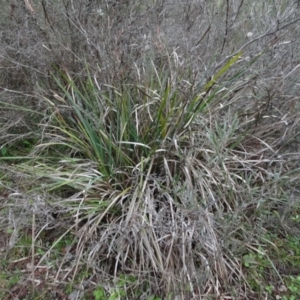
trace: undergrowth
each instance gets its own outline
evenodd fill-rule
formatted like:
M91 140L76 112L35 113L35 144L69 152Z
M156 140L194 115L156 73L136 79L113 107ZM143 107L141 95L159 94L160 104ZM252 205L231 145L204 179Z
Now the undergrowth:
M293 58L294 48L285 50L292 41L287 41L288 29L297 35L297 6L280 1L253 4L251 14L266 11L270 20L260 20L250 35L251 18L243 20L250 7L242 1L231 6L228 1L199 6L206 12L218 11L225 26L224 37L216 35L215 16L209 13L211 24L198 38L191 36L190 45L174 46L177 26L167 14L184 15L182 21L187 32L201 22L201 12L191 4L170 8L169 2L151 1L146 4L124 3L121 10L105 1L86 7L82 1L63 3L59 14L55 17L56 4L40 1L24 8L28 15L26 23L32 38L39 37L43 48L37 61L32 61L23 40L22 56L14 57L14 41L5 41L10 45L1 63L13 73L19 84L7 82L6 76L0 76L3 93L0 100L5 113L13 114L24 121L10 121L1 113L2 132L0 158L1 231L2 267L0 278L3 300L18 297L24 299L190 299L295 299L299 292L299 172L298 159L299 105L295 85L298 77ZM143 19L157 22L152 40L139 40L136 30ZM19 58L25 78L21 78L8 68ZM97 25L108 31L98 31L105 43L98 43L96 37ZM240 33L234 28L244 25L244 41L240 44ZM284 52L280 68L271 60ZM16 20L21 19L17 9L10 12ZM159 24L157 14L159 10L165 14ZM68 32L66 36L59 31L60 25ZM94 18L84 19L88 10ZM196 51L202 51L205 60L198 55ZM112 16L122 21L116 23ZM124 18L125 11L131 18ZM62 62L60 56L68 57Z

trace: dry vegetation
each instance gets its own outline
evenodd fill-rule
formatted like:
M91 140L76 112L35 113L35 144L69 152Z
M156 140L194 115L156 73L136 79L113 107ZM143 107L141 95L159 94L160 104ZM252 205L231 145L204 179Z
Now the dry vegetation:
M0 245L1 251L0 288L1 299L144 299L277 299L294 300L300 294L299 125L300 8L296 0L224 0L204 1L150 0L146 1L72 0L11 0L2 4L0 15L0 163Z

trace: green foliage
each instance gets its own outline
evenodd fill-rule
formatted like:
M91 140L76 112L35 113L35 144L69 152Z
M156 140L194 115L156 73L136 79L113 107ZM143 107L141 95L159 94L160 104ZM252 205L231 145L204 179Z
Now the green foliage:
M273 285L268 285L270 286L266 286L265 289L267 293L267 294L271 295L274 290L275 289Z
M299 241L299 237L288 235L283 239L273 234L267 234L264 239L270 243L271 247L268 248L268 256L263 252L263 248L266 249L266 246L256 248L260 251L252 251L243 256L243 264L246 269L247 282L251 287L254 290L261 292L266 291L267 294L272 296L280 294L282 298L288 300L297 299L300 292L299 290L300 286L300 276L289 276L286 278L281 278L281 284L282 288L280 289L273 284L270 284L270 278L275 275L277 271L274 267L274 265L280 265L286 269L298 270L300 268Z
M297 214L294 214L291 218L292 221L297 223L300 224L300 214L296 213Z
M286 285L288 289L289 293L289 295L283 295L282 299L285 300L295 300L299 298L300 292L300 276L289 276L287 280L286 281Z
M258 246L256 251L252 251L244 255L242 260L243 264L247 269L246 274L247 272L247 281L253 290L262 291L264 286L266 285L266 282L264 276L267 270L271 270L272 269L272 265L270 264L270 260L267 256L264 249L260 246Z
M250 252L247 254L243 256L243 262L244 266L248 268L252 268L252 267L256 269L258 268L259 271L263 271L265 267L269 266L269 263L264 252L263 254L263 250L264 251L261 246L259 246L257 250L257 252Z
M93 291L93 295L95 298L93 299L98 300L103 300L107 299L106 293L104 289L105 288L99 287L97 289Z
M207 83L193 98L186 98L167 80L155 70L156 77L150 79L144 86L131 84L129 85L123 84L118 87L108 86L105 92L101 92L90 76L84 83L76 84L69 75L64 77L71 89L66 89L59 79L55 77L57 84L61 89L64 96L58 100L67 105L72 112L71 117L59 111L59 102L53 102L53 112L56 122L49 127L56 132L55 137L59 131L63 140L54 143L50 141L43 146L67 146L82 157L90 159L98 164L98 169L102 176L107 179L112 178L118 182L124 181L123 173L116 171L135 167L139 163L150 158L158 151L169 151L168 141L175 136L180 137L178 142L184 143L186 139L185 133L193 120L201 114L205 113L210 102L217 101L217 97L207 95L208 91L212 88L218 78L225 73L234 64L241 54L237 54L216 73L214 80Z
M126 275L121 275L118 280L115 286L116 287L110 288L109 292L107 291L102 287L101 286L96 288L93 292L93 294L95 298L95 300L102 300L106 299L112 300L121 299L125 299L126 296L128 296L128 290L131 289L132 285L134 285L137 279L135 277ZM148 299L155 300L160 300L160 299L153 296ZM134 297L138 297L139 296L137 291L134 291Z
M5 157L6 156L8 155L8 148L5 146L4 145L1 149L1 156Z
M0 159L2 156L3 160L12 160L16 162L17 161L22 158L31 152L34 147L37 140L35 139L22 139L8 145L2 146L0 150Z
M286 239L286 244L282 244L282 256L283 261L294 268L299 268L300 266L300 237L298 236L288 235Z
M216 83L219 78L227 72L229 68L235 64L238 59L242 56L242 54L241 52L235 55L221 68L212 78L204 87L204 91L207 92L211 89L212 86Z
M16 273L11 276L10 277L7 273L1 272L0 275L0 287L5 285L6 286L10 288L17 284L20 279L21 275Z

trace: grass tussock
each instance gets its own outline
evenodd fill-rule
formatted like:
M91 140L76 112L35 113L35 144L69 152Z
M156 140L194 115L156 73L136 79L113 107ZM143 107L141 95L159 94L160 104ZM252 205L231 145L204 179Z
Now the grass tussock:
M266 12L269 19L257 18L256 28L246 16L249 12L246 2L230 6L229 2L200 5L198 9L191 4L170 6L170 2L150 1L144 4L124 3L121 8L103 1L85 6L84 2L56 4L44 1L38 4L33 1L31 7L25 6L26 18L20 14L21 7L11 8L10 15L26 24L28 33L19 54L14 51L15 42L8 39L4 45L3 67L13 72L9 67L18 64L25 73L22 83L10 82L4 75L0 77L3 92L0 99L4 112L20 117L23 123L3 118L0 174L2 207L0 221L4 247L3 266L14 278L13 282L0 272L0 286L4 288L3 297L17 296L40 300L38 293L47 298L94 299L260 299L265 296L291 300L300 288L295 272L300 263L297 259L299 216L298 122L299 118L296 84L297 68L294 64L293 54L297 45L287 40L290 31L299 36L296 5L281 1L276 4L255 2L249 15ZM40 37L32 52L44 49L50 56L41 52L35 62L28 53L27 42L35 37ZM202 24L200 16L212 19L200 38L188 32ZM223 37L216 34L218 27L214 10L226 28ZM142 20L149 26L149 35L141 35L140 30L145 29ZM19 269L24 271L31 288L25 285ZM190 37L184 41L178 31L189 33ZM96 32L104 40L98 43ZM297 253L291 257L287 254L289 250ZM175 24L172 19L177 16L179 21ZM242 26L242 33L235 29ZM180 46L174 46L176 38Z

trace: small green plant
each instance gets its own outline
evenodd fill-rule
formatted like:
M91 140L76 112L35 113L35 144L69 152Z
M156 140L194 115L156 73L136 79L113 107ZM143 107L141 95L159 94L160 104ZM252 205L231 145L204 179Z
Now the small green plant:
M284 295L284 297L283 295L281 299L284 300L297 300L298 299L297 296L291 295L292 296L288 296Z
M12 287L16 284L17 284L20 279L20 274L16 273L11 276L3 272L1 273L0 274L0 289L2 283L2 286Z
M126 275L121 275L115 285L107 291L101 286L97 287L93 292L93 296L95 297L95 300L117 300L122 299L127 296L128 296L129 291L134 283L135 283L137 279L135 277ZM152 296L146 300L159 300L161 299L154 296ZM138 296L139 292L133 291L135 297Z
M0 295L1 299L6 299L4 296L5 291L7 291L13 287L19 282L21 277L21 273L17 271L13 272L15 273L10 273L10 274L7 272L2 271L4 272L0 272Z
M282 256L282 260L289 265L294 268L300 268L300 239L298 236L288 235L286 236L285 243L282 245L281 250Z
M300 223L300 214L296 214L293 216L291 216L291 220L297 223Z
M64 250L62 249L68 246L72 245L72 244L74 241L74 236L73 238L72 234L68 233L64 238L65 239L60 239L56 244L55 242L55 246L54 248L60 251Z
M265 290L271 294L272 286L267 285L267 278L265 278L266 269L271 270L272 266L269 259L264 251L262 246L258 246L257 251L251 251L245 255L243 257L242 263L246 269L245 272L247 275L247 281L249 285L250 285L252 289L260 292Z
M298 298L300 294L300 276L289 276L289 277L286 281L286 285L288 289L289 293L289 295L284 295L282 299L287 300L294 300L298 299Z
M263 251L262 247L259 246L257 250L259 251L255 252L250 252L247 254L243 256L243 263L245 267L249 268L253 267L261 271L263 271L266 266L269 266L268 260L266 260L266 258L263 252L261 251Z
M4 157L8 156L8 147L7 146L3 146L0 151L1 156Z
M105 288L99 287L97 289L93 291L93 295L95 298L95 300L106 300L107 298L106 293L104 289Z
M265 287L265 289L269 296L270 295L271 295L274 290L275 289L273 285L269 285Z
M12 160L13 158L16 162L18 157L19 159L21 155L22 156L23 156L29 153L33 148L35 144L36 140L37 139L25 139L23 140L19 140L9 145L5 145L0 148L0 157Z
M110 291L110 295L108 299L108 300L112 300L121 299L121 298L126 296L126 291L131 285L135 283L137 279L135 277L126 275L122 275L120 276L115 288L114 288Z
M245 267L250 268L251 266L256 264L256 255L252 254L254 253L250 253L243 256L243 263Z

